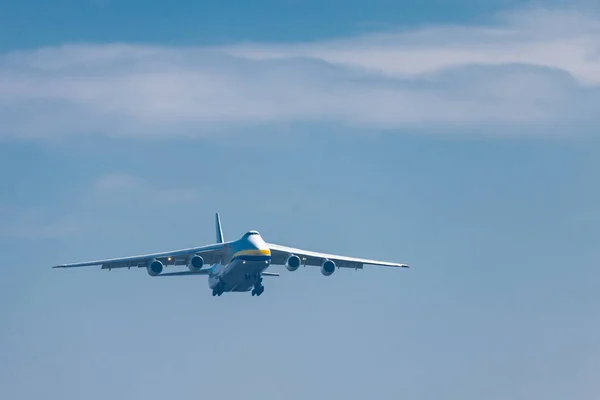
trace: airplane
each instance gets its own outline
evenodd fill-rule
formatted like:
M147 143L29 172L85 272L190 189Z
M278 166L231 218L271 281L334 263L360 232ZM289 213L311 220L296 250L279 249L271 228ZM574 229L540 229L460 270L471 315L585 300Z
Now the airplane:
M279 273L265 271L271 265L284 265L288 271L295 271L301 266L319 266L323 276L331 276L337 268L346 268L363 269L363 264L372 265L409 268L406 264L395 263L335 255L304 250L265 242L257 230L250 230L237 240L225 242L219 213L215 213L216 243L204 246L158 253L126 257L58 265L51 268L65 268L95 266L101 266L101 269L128 268L134 267L145 268L150 276L174 276L207 275L209 288L214 296L220 296L226 292L251 292L253 296L260 296L264 291L262 276L279 276ZM188 271L161 273L166 266L187 266ZM206 265L211 265L207 268L202 268Z

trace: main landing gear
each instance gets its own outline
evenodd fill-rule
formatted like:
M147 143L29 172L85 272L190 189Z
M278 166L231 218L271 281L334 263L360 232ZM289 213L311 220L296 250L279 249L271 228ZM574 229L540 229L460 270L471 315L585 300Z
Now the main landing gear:
M264 291L264 287L262 284L262 278L258 278L258 279L251 293L252 293L252 296L260 296Z
M213 287L212 294L214 296L221 296L224 292L224 285L221 281L214 289Z
M253 290L252 291L252 296L260 296L264 291L264 286L260 285L261 286L255 286Z

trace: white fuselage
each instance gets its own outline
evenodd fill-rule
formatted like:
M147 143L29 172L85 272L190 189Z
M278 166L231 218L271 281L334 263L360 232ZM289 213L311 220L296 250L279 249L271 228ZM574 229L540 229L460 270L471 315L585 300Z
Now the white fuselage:
M209 288L214 289L220 285L221 290L225 292L246 292L251 290L260 280L262 272L268 268L271 262L271 252L258 232L254 231L250 231L237 241L229 243L226 247L226 255L219 264L214 264L211 268L208 280Z

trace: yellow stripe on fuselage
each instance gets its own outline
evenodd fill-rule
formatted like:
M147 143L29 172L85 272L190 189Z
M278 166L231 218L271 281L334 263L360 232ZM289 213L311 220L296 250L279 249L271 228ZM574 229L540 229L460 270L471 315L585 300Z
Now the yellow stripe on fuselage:
M264 256L268 256L272 255L270 249L252 249L250 250L242 250L237 252L233 254L232 258L236 258L235 257L247 255L252 256L252 255L257 256L263 255Z

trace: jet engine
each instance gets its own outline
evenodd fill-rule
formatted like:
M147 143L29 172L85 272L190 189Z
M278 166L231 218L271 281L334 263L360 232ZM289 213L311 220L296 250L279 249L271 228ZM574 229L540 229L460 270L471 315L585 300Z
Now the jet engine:
M325 276L329 276L333 274L336 266L334 262L330 260L327 259L322 262L321 269L321 273Z
M292 254L286 260L285 264L286 268L290 271L294 271L298 269L301 263L300 257L296 255Z
M204 265L204 261L202 257L198 255L194 255L190 260L189 264L188 265L188 269L192 272L196 273L200 271Z
M162 272L163 268L163 264L159 261L155 259L150 263L147 266L147 270L148 274L152 276L156 276L160 274Z

